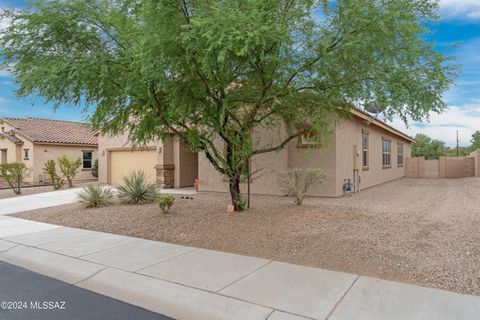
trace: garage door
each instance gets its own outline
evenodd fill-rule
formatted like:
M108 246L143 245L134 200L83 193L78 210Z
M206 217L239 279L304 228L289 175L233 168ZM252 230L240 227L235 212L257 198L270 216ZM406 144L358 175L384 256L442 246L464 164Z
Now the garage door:
M157 154L155 150L141 150L136 151L127 150L123 151L109 151L109 184L118 185L122 183L122 178L135 171L142 170L145 172L149 182L155 183L156 179L156 172L155 168L157 161Z

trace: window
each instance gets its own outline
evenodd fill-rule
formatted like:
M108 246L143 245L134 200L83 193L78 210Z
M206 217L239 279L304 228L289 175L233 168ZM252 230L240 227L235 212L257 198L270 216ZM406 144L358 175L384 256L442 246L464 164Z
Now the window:
M399 143L397 143L397 166L399 167L403 166L403 144Z
M299 141L300 139L298 147L309 147L320 146L320 141L318 136L316 132L312 130L301 135Z
M82 157L83 165L83 169L92 169L92 165L93 153L92 151L82 151Z
M29 151L31 150L27 149L23 149L24 153L24 160L29 160Z
M382 164L384 168L388 168L391 167L391 142L390 140L382 139L383 144L382 147Z
M368 151L369 143L369 134L367 131L363 131L362 134L362 165L364 170L368 169L369 165Z

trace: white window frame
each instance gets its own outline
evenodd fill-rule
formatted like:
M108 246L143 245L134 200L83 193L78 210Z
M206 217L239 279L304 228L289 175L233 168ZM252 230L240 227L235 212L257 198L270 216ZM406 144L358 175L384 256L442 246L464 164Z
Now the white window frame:
M85 170L91 170L93 167L93 150L82 150L82 169ZM85 159L85 154L89 154L88 153L91 155L90 159ZM90 167L85 167L85 163L88 162L90 162Z
M397 142L397 166L399 167L403 167L404 163L404 147L403 143L401 143ZM400 160L401 158L401 162Z
M362 133L362 166L363 170L368 170L369 166L369 132L365 130L363 130ZM365 136L366 138L366 147L365 144Z
M391 140L386 138L382 138L382 167L385 168L391 168Z

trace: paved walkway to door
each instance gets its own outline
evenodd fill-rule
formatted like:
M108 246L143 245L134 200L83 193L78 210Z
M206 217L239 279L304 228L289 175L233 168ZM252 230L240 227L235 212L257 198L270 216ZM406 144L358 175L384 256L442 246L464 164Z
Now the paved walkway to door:
M86 230L70 228L3 216L0 219L0 260L58 279L64 282L181 320L294 320L323 319L334 320L421 320L458 320L477 319L480 312L480 297L465 295L366 277L245 256Z

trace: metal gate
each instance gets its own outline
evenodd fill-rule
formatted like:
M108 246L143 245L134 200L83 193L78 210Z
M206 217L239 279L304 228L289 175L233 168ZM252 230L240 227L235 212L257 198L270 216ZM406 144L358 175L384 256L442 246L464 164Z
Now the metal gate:
M425 165L424 169L426 170L424 172L425 176L423 177L428 178L439 178L439 161L437 160L425 160Z

